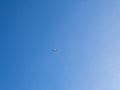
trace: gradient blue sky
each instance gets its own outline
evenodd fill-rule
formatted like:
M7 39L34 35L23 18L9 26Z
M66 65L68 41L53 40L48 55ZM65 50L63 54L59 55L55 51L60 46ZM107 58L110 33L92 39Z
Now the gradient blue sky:
M119 0L38 0L20 0L22 1L14 0L1 0L0 3L0 50L0 90L120 90L120 55L120 11ZM53 48L58 48L58 53L52 53L51 50Z

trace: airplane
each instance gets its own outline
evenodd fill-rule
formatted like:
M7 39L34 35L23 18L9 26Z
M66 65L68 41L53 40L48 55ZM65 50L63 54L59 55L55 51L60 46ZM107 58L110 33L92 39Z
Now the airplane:
M59 50L55 48L54 49L53 47L52 52L57 52Z

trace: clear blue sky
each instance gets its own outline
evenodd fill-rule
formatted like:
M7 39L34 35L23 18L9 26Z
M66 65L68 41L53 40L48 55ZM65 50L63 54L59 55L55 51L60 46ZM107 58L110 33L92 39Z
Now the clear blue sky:
M120 43L120 11L119 0L37 0L10 0L1 0L0 3L0 65L0 90L120 90ZM58 48L58 53L52 53L51 50L53 48Z

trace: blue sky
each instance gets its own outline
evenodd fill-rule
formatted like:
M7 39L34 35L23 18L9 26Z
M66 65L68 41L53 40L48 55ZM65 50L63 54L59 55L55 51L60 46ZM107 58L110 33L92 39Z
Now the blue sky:
M13 0L9 1L4 1L0 0L0 19L1 23L0 32L0 42L1 40L0 49L0 90L120 90L120 85L119 87L120 79L120 60L119 62L120 56L120 41L120 22L119 18L120 16L119 5L120 1L116 0L85 0L51 0L41 1L43 0L35 1L31 0L17 1ZM53 48L58 48L58 53L52 53L51 50Z

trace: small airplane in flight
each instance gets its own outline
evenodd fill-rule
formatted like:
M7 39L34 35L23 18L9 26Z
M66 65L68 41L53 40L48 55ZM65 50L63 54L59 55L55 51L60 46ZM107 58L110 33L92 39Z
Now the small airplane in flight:
M53 47L52 52L57 52L59 50L55 48L54 49Z

